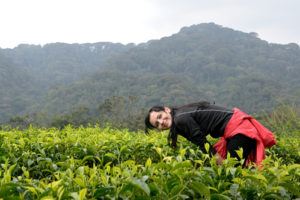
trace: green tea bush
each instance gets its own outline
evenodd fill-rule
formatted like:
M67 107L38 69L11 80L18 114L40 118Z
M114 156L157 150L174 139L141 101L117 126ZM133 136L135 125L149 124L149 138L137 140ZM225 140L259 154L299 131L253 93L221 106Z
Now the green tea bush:
M274 133L276 137L277 143L272 149L272 153L284 158L283 161L285 163L292 163L294 162L300 164L300 108L295 105L285 105L283 104L275 110L270 114L262 116L258 116L258 119L268 128Z
M273 146L268 152L268 157L263 161L264 167L261 171L255 166L247 168L234 167L238 161L232 158L225 159L222 166L215 165L215 158L211 158L206 154L202 154L197 147L183 138L179 138L180 145L176 151L167 146L167 133L163 132L146 135L142 132L131 132L127 130L95 127L75 128L69 126L61 130L55 129L40 129L31 127L25 130L3 128L0 132L0 198L7 199L76 199L80 200L87 199L294 199L300 197L300 165L296 163L293 156L289 157L289 162L285 162L287 151L280 154ZM296 148L285 140L281 138L279 144L285 145L289 149Z

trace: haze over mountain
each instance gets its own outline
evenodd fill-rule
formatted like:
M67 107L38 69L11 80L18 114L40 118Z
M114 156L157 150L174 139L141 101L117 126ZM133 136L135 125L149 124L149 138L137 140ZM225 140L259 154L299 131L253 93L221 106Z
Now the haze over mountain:
M0 119L3 124L9 117L20 114L26 114L25 110L33 104L38 101L42 94L47 93L48 90L58 88L64 85L72 83L84 79L87 73L91 73L96 70L101 68L102 64L110 57L135 46L134 44L123 45L105 42L99 43L89 44L70 44L58 43L48 44L44 46L23 44L13 49L0 49L0 83L1 81L0 92L1 104Z
M30 73L34 75L36 79L48 86L54 84L68 84L80 80L85 73L101 69L102 64L109 58L135 46L134 44L123 45L121 44L116 44L105 42L98 42L100 43L86 44L72 44L58 43L48 44L44 46L36 45L28 45L24 44L12 49L3 49L1 52L7 57L14 61L15 65L25 68Z
M28 106L32 105L33 99L32 97L36 96L40 94L40 87L36 87L40 84L39 83L34 75L30 73L27 69L21 66L16 65L13 60L5 56L0 52L0 123L5 120L12 116L25 110Z
M214 101L218 104L230 107L239 107L249 113L262 113L274 109L282 101L289 103L299 103L300 91L300 50L298 45L293 43L287 45L273 44L259 39L256 33L245 33L211 23L206 23L182 28L177 34L137 45L130 44L126 45L109 43L81 44L69 44L57 43L43 46L23 45L13 49L0 49L0 75L1 85L0 89L1 107L0 113L2 124L10 117L35 112L44 112L51 116L61 113L67 113L81 106L88 107L95 114L97 109L104 101L112 96L136 96L139 100L136 109L149 107L156 104L171 105L178 105L194 101L205 100Z

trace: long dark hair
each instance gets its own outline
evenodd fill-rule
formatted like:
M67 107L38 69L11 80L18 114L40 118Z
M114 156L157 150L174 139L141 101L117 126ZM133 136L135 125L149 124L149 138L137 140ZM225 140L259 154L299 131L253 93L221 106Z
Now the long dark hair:
M203 109L207 108L210 104L210 102L204 101L199 101L201 102L196 102L192 103L177 107L169 107L171 110L172 123L168 137L168 145L173 148L175 149L177 146L177 142L178 134L175 129L174 117L175 113L179 110L188 108L193 107L198 110L199 109ZM148 134L150 128L150 130L155 128L150 122L150 113L154 111L154 112L165 111L165 107L163 106L153 106L148 112L145 118L145 133Z

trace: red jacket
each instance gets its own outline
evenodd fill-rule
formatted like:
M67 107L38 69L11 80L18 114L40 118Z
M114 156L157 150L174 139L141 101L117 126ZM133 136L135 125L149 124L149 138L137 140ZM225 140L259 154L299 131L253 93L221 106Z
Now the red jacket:
M274 136L271 132L252 117L246 114L240 110L234 107L234 113L232 117L228 123L225 129L224 134L221 138L219 142L214 145L214 147L219 154L220 154L223 159L225 159L227 151L227 144L226 139L231 137L239 133L244 135L257 141L256 148L256 152L254 149L248 157L246 162L246 166L248 166L249 161L254 162L258 165L261 165L262 160L265 159L265 148L270 147L276 144L276 140Z

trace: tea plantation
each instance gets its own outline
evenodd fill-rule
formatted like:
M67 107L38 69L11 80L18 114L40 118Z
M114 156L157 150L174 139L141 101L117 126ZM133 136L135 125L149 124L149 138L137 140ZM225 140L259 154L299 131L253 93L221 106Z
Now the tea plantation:
M179 138L180 146L176 151L167 146L167 133L156 132L146 135L142 132L133 132L109 128L102 128L98 126L75 128L68 126L61 130L55 129L30 128L26 130L10 129L4 126L0 132L0 199L39 199L44 200L57 199L61 200L68 199L82 200L87 199L226 199L296 199L300 197L300 141L299 132L287 135L276 136L278 144L267 151L267 157L263 163L265 167L261 170L254 166L247 168L233 167L238 161L231 158L224 160L222 166L216 165L214 158L210 159L208 155L201 153L196 146L190 143L183 138ZM213 142L217 142L209 138Z

